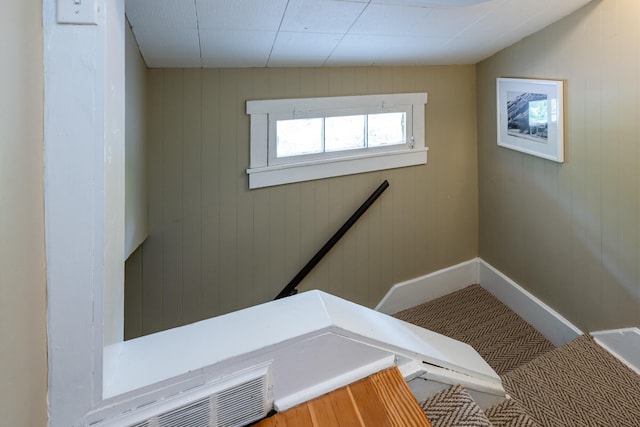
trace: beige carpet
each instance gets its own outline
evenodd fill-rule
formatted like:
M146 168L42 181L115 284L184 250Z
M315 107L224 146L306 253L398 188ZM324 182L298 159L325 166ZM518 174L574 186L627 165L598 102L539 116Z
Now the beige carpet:
M397 313L396 317L472 345L502 377L504 387L512 398L482 412L467 392L459 386L452 387L422 402L423 409L435 427L474 426L519 427L532 427L536 426L557 427L605 426L610 427L640 427L640 376L601 347L587 334L557 349L522 319L477 284L413 308Z
M444 390L421 403L421 407L433 427L491 427L492 424L474 400L462 386L456 385Z
M536 427L539 425L525 412L524 408L513 399L509 399L488 409L485 413L487 417L491 422L494 427Z
M539 427L527 414L522 407L512 400L507 400L491 407L484 413L470 395L461 385L455 385L433 396L420 404L433 427Z
M485 290L480 285L473 285L461 290L412 308L396 313L395 317L464 342L474 347L478 352L497 373L501 375L554 348L552 344L519 316Z
M626 366L601 347L588 335L584 335L552 352L547 353L511 372L503 376L503 383L508 393L513 396L541 426L608 426L613 427L640 426L640 376Z

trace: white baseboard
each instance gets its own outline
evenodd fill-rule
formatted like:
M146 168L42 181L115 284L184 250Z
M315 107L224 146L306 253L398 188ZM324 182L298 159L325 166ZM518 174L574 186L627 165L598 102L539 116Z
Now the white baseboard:
M386 314L393 314L445 295L473 284L478 283L478 259L476 258L429 274L424 276L399 283L393 286L380 302L375 309Z
M472 284L479 284L524 319L556 346L561 346L581 335L583 332L562 316L508 277L480 258L470 260L424 276L394 285L377 306L376 310L388 314L393 314L464 288Z
M561 346L581 335L582 331L554 310L505 275L483 260L479 258L479 282L484 289L488 291L524 319L556 346Z
M640 374L640 329L636 328L627 328L625 329L609 330L593 332L591 334L595 341L637 373Z

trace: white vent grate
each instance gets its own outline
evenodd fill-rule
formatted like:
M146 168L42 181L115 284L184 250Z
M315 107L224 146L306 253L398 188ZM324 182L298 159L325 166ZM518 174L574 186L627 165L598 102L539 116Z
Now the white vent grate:
M241 427L263 418L270 411L269 384L267 370L263 370L260 376L248 379L246 375L235 379L240 382L204 397L195 395L191 402L153 416L142 421L138 421L134 424L126 424L130 427Z
M157 417L158 425L160 427L211 427L217 424L212 423L213 419L211 411L211 398L206 398L190 404L189 404Z
M230 389L216 395L217 401L217 427L233 427L245 425L249 422L259 419L265 416L268 411L267 404L267 386L265 377L259 377Z

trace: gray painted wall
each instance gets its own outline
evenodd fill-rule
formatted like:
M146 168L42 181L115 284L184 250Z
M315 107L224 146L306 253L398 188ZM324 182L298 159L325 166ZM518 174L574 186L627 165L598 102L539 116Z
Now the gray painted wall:
M579 11L477 65L480 214L480 256L519 283L585 331L640 325L640 95L640 2L633 0L611 1L594 1ZM559 164L496 146L495 77L524 77L561 79L566 81L566 163Z
M392 184L374 206L302 283L300 290L320 289L368 306L375 306L393 284L476 257L478 244L475 70L474 65L438 67L279 69L152 69L148 76L148 165L150 236L126 263L126 336L130 338L228 312L271 300L385 178ZM427 165L253 190L249 191L245 170L249 164L249 119L245 112L245 101L255 99L405 92L429 92L426 110L426 144L430 149Z

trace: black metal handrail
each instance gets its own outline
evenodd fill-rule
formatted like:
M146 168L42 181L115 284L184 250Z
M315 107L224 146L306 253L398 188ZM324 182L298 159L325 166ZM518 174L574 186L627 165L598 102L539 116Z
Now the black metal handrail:
M344 235L366 211L390 185L386 179L369 197L351 216L342 226L307 263L274 299L280 299L297 293L297 287L306 276Z

